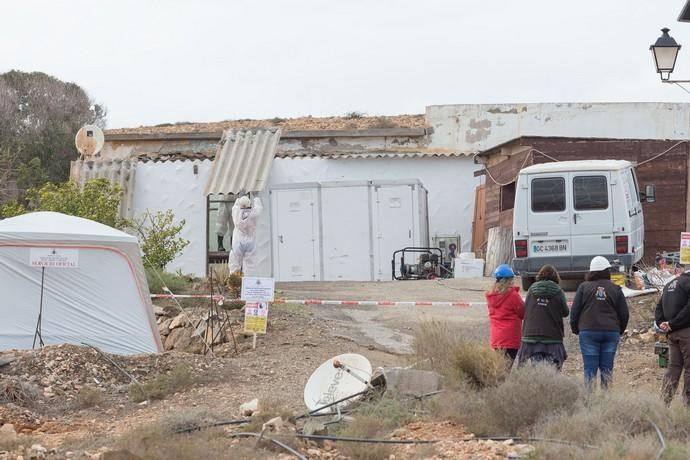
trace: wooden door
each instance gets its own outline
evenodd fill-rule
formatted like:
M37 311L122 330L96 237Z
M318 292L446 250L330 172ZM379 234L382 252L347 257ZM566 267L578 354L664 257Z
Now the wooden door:
M478 258L485 252L486 234L485 210L486 206L486 184L482 184L476 187L475 197L474 217L472 227L472 250Z

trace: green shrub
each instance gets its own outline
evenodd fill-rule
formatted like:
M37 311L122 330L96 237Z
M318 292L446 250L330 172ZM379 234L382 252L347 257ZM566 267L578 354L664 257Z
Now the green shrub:
M191 289L196 280L192 276L160 271L150 267L146 267L145 270L150 292L156 294L166 293L163 288L165 285L171 292L176 294L190 292Z
M173 211L171 210L152 212L147 211L142 217L133 220L130 226L138 235L144 258L145 265L160 270L162 270L179 255L190 242L180 236L180 234L185 224L184 219L175 224Z

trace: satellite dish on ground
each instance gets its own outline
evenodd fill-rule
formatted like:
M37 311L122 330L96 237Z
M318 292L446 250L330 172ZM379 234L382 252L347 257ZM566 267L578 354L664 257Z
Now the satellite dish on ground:
M104 145L104 135L102 130L98 126L92 125L86 125L80 128L75 137L75 144L78 151L86 157L92 156L100 152Z
M372 366L367 358L358 354L349 353L336 356L326 361L315 370L309 379L304 390L304 401L309 411L313 411L346 397L363 392L370 386L369 382L372 374ZM334 412L360 398L360 395L314 413L327 413Z

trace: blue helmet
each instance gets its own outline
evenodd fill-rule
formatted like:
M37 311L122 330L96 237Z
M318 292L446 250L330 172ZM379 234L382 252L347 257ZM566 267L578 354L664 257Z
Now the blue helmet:
M494 275L496 279L507 278L513 278L515 275L510 265L506 264L501 264L495 269L494 274Z

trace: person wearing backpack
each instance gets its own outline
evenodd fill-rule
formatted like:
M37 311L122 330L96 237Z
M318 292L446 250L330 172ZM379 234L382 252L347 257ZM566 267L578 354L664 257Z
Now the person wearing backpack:
M610 263L605 257L597 256L590 261L590 271L583 282L577 289L570 314L570 323L573 334L579 335L580 347L583 359L585 384L591 390L598 371L601 378L601 387L606 390L611 382L615 357L620 337L626 330L629 318L629 312L627 303L621 287L611 282Z
M568 316L569 311L565 294L559 285L560 277L555 267L547 264L540 269L536 277L536 282L530 286L525 302L525 314L522 329L522 335L521 346L517 357L519 366L528 362L535 363L543 363L555 366L559 371L567 358L567 354L563 344L564 332L563 318Z
M678 387L681 375L684 370L684 403L690 407L690 272L685 272L665 285L661 296L655 310L655 322L658 328L668 334L667 339L669 350L669 360L667 369L662 382L662 398L666 404L670 404Z
M485 293L489 313L490 327L490 345L493 349L502 351L512 364L517 354L520 344L522 319L524 315L524 302L519 293L519 288L514 285L514 272L508 264L501 264L494 270L495 281L491 289Z

